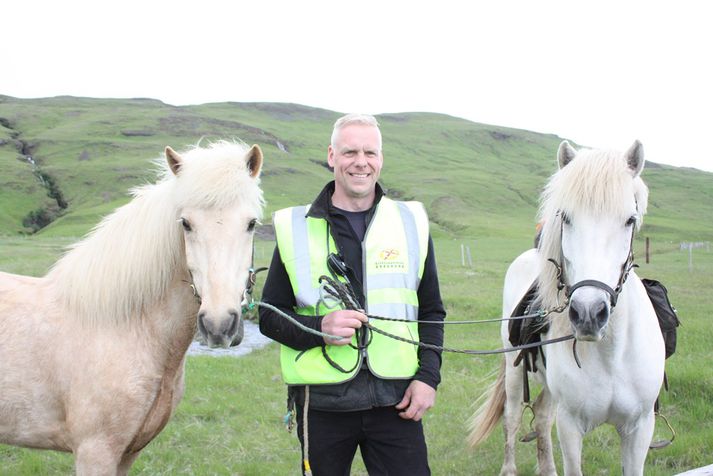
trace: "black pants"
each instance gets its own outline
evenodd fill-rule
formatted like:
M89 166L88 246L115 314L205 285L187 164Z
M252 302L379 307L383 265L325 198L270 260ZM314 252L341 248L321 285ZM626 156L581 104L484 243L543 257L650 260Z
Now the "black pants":
M421 422L402 419L394 407L382 407L368 410L351 412L328 412L308 409L308 457L313 476L349 476L352 462L358 446L369 476L387 475L392 476L426 476L430 474L427 457L427 450ZM302 408L297 408L298 437L302 445L304 461L304 432L302 414Z

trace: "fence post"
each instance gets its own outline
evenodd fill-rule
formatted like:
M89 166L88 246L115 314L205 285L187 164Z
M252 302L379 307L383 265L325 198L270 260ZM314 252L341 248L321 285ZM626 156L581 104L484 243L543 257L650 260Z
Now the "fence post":
M649 237L646 237L645 242L645 248L646 264L649 264L650 262L650 241Z

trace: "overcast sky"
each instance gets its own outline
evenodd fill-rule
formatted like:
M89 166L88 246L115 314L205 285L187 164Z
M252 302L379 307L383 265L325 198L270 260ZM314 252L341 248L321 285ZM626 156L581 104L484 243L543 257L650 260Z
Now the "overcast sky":
M587 146L626 149L636 138L643 142L647 160L713 171L713 149L710 144L713 109L713 17L707 1L538 1L408 0L312 1L306 0L192 1L17 0L3 3L0 25L0 94L24 98L69 95L91 97L150 97L175 105L230 101L291 102L343 112L379 113L424 111L443 113L479 122L555 134Z

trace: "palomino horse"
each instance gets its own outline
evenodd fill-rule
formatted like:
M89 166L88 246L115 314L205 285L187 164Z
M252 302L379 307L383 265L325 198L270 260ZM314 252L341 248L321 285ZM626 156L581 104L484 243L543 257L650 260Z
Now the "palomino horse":
M656 315L641 281L631 269L633 257L633 234L640 225L647 206L648 190L639 176L644 164L642 145L638 141L625 153L591 150L576 151L565 141L560 146L558 156L560 169L550 180L541 199L540 218L544 223L539 248L525 252L512 263L506 274L503 301L503 316L510 316L533 282L538 284L533 309L553 310L548 319L549 328L541 338L548 339L574 334L575 342L562 342L543 346L533 376L544 386L534 405L538 466L542 475L556 475L552 449L551 428L555 415L566 475L581 475L581 449L584 435L603 423L613 424L621 437L621 461L624 475L642 475L646 455L654 430L654 404L662 384L664 368L664 346ZM469 441L475 447L486 438L504 414L505 454L501 475L516 475L515 441L522 414L524 360L514 367L516 355L509 353L486 400L473 416ZM504 322L501 331L503 342L509 347L508 323Z
M263 158L260 147L220 141L206 148L195 148L180 155L167 146L164 176L158 183L133 190L134 199L103 220L84 240L76 244L41 278L0 273L0 443L74 453L77 475L125 475L141 450L163 429L183 394L185 355L197 328L212 346L228 346L239 330L242 314L241 303L251 267L253 232L264 203L258 181Z

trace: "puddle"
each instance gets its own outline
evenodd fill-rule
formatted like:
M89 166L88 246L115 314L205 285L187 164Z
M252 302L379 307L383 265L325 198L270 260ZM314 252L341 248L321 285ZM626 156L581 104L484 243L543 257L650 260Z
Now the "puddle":
M188 350L188 355L209 355L218 357L223 356L228 356L237 357L245 355L255 350L263 347L273 341L260 333L258 325L252 321L244 320L244 336L241 344L235 347L225 348L213 348L203 345L196 341L192 342Z

